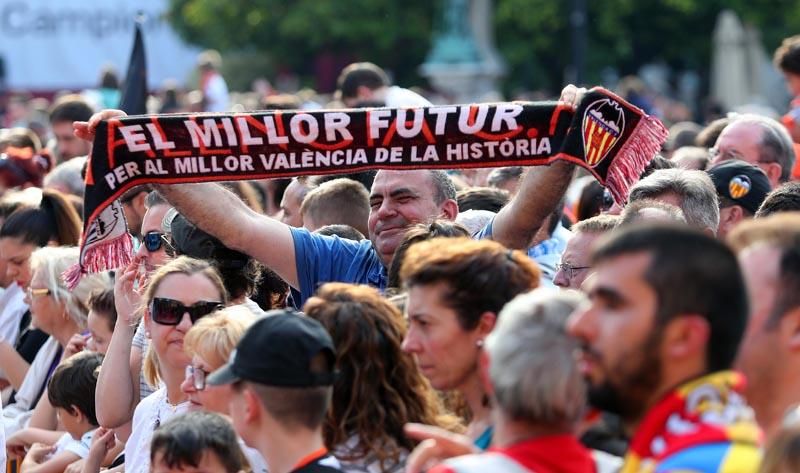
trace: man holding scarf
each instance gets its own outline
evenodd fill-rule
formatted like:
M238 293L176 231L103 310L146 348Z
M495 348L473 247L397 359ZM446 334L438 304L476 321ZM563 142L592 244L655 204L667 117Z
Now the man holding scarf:
M252 211L236 195L219 185L207 183L172 185L156 184L155 188L186 218L230 248L250 255L274 271L297 290L294 303L301 305L323 283L333 281L369 284L384 290L387 282L386 269L391 262L395 248L410 225L439 218L455 219L458 212L453 185L442 171L421 170L405 171L380 170L376 176L370 196L369 241L355 242L313 234L301 228L293 228L275 219ZM534 235L559 202L573 177L574 164L558 161L546 167L533 168L525 177L515 198L499 212L484 233L510 248L528 248ZM108 110L95 115L88 123L76 122L76 135L88 140L93 139L95 127L103 120L122 116L124 112ZM578 104L585 91L568 85L562 92L560 101L572 109Z

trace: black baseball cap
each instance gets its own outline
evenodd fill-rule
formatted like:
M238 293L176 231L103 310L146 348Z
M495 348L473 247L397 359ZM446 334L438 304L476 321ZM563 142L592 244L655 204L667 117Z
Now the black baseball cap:
M197 227L173 208L165 216L162 222L162 226L165 233L171 234L172 242L177 253L199 259L212 261L219 269L242 269L247 265L250 259L246 254L228 248L219 240Z
M228 363L212 373L206 381L212 385L222 385L244 380L268 386L287 387L308 387L332 385L336 376L334 369L335 357L334 344L329 334L319 322L301 313L288 310L274 310L267 313L248 329L233 352ZM326 372L311 372L311 361L322 352L328 359L330 370Z
M771 190L771 185L765 173L758 167L741 160L726 160L706 171L710 176L716 188L718 195L727 199L755 214L761 204Z

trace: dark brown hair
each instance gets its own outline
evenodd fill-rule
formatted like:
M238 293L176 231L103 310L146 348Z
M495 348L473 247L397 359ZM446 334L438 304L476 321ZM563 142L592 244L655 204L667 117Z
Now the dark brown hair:
M89 296L88 303L89 309L105 319L108 324L110 330L113 332L117 318L117 313L115 303L113 287L103 290L94 292Z
M448 287L441 301L457 313L460 325L465 331L476 328L482 314L486 312L499 313L503 306L517 295L535 288L539 285L540 271L536 264L522 251L508 249L499 243L488 240L473 240L466 238L436 238L413 245L408 251L399 274L407 287L443 283Z
M773 58L774 65L784 72L795 74L800 74L800 35L796 35L785 38L775 52Z
M403 238L395 250L392 261L388 270L388 282L387 287L397 289L402 286L402 281L400 277L400 270L406 254L409 248L414 244L434 238L439 237L470 237L468 230L461 225L452 221L442 219L438 219L428 224L421 223L410 226L406 231Z
M402 351L401 344L406 332L403 316L393 304L381 296L377 290L368 286L339 283L329 283L322 286L315 296L305 303L304 312L321 323L332 336L337 351L336 363L340 373L334 385L333 400L324 429L326 444L332 449L343 444L355 433L360 441L346 460L358 460L374 452L385 471L399 463L402 450L412 450L416 444L404 435L403 426L410 422L438 425L448 429L460 425L454 416L443 415L444 409L435 392L418 370L412 357Z
M91 425L98 426L95 410L95 392L99 368L104 356L95 352L81 352L68 358L57 367L49 381L47 388L49 401L53 407L60 408L71 411L76 408L86 417Z
M25 243L31 243L39 247L47 246L50 241L54 241L60 246L77 246L80 238L81 230L81 221L75 209L60 192L52 190L44 190L39 207L21 207L8 216L0 230L0 238L19 238Z

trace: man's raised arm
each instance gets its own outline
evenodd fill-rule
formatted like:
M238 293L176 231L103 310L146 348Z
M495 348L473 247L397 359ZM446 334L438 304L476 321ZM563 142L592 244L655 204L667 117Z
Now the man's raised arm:
M219 184L193 184L157 185L156 189L185 217L200 228L218 239L226 246L249 255L264 264L295 288L299 287L293 238L289 226L269 217L255 212L245 205L237 196ZM89 141L93 140L96 127L103 120L126 115L121 110L106 110L94 115L89 122L74 122L75 135Z
M533 238L546 219L560 202L566 191L571 181L575 165L564 161L558 161L548 166L531 168L524 177L518 191L514 198L497 213L492 225L492 239L510 248L526 250L531 244Z
M510 248L528 249L536 233L564 196L573 176L575 165L564 161L557 161L548 166L531 168L525 175L515 196L495 217L492 227L492 239ZM586 91L569 84L561 93L560 102L573 108L579 103Z
M293 287L299 288L293 237L288 225L252 210L236 195L219 184L200 183L192 184L155 185L156 190L185 217L200 228L218 239L226 246L249 255L277 273L282 278Z

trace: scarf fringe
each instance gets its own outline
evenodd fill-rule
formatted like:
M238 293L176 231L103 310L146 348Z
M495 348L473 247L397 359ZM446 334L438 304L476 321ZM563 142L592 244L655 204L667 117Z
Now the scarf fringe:
M95 273L126 266L132 261L133 245L131 235L127 232L122 235L109 241L98 244L87 248L80 262L72 266L61 275L65 283L70 290L75 288L84 274Z
M626 201L630 188L638 181L641 174L652 159L661 148L661 144L667 139L669 133L666 127L656 118L647 115L643 115L630 137L619 151L610 165L607 172L606 185L616 202L621 204Z

